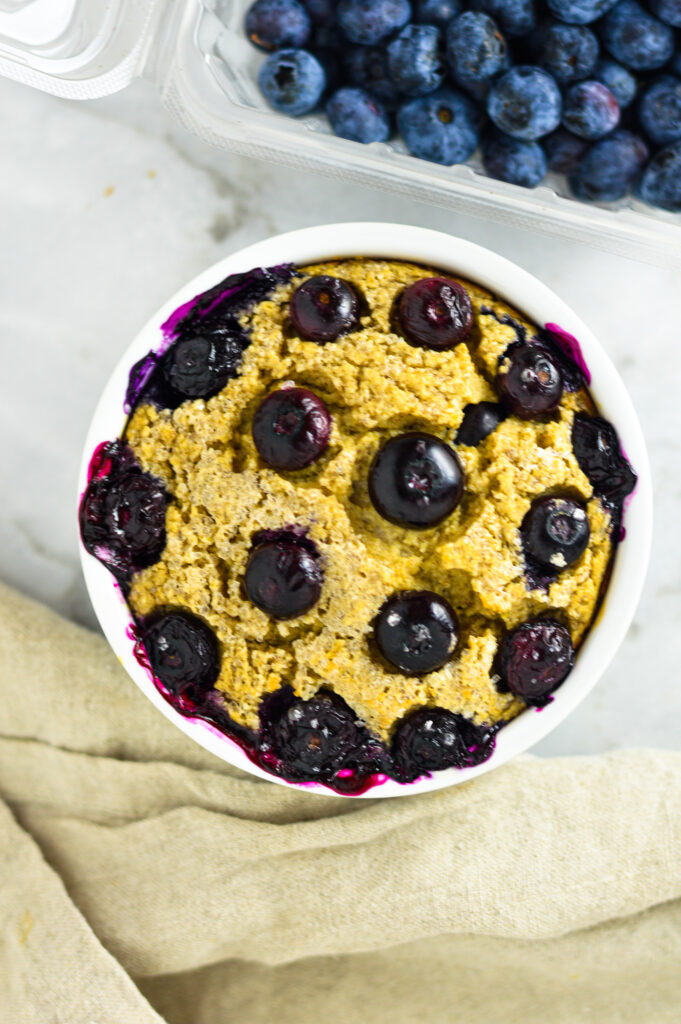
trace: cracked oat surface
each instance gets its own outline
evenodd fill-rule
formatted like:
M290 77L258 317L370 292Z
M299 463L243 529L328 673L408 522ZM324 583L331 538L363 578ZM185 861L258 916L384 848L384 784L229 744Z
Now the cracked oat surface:
M391 312L395 296L409 283L437 272L399 261L353 259L300 268L298 277L243 316L252 337L239 374L213 399L187 402L174 411L139 405L128 424L126 438L144 469L163 479L174 500L167 510L167 546L159 562L135 576L128 599L138 616L160 607L182 607L204 618L215 631L222 649L222 668L217 684L235 721L255 729L261 696L287 682L305 699L324 685L338 692L382 739L388 738L396 721L415 706L438 705L485 723L511 719L524 708L523 702L496 689L491 665L503 630L548 610L567 625L577 645L593 619L611 556L610 519L573 456L570 434L575 411L594 411L587 391L564 395L558 414L548 422L523 421L512 415L476 448L453 444L467 403L497 399L492 384L500 357L516 336L513 328L480 311L482 306L512 316L532 333L531 325L507 305L466 281L476 316L470 340L445 353L413 348L391 330ZM392 435L413 429L426 430L454 445L465 471L466 489L461 504L440 527L408 531L381 518L369 501L367 483L370 463L379 446ZM397 590L426 588L444 595L457 611L463 632L455 657L440 670L415 679L387 669L371 648L372 621L385 599ZM305 528L321 553L324 581L320 602L300 619L273 621L244 597L242 579L254 532L296 525ZM334 418L328 451L308 469L292 472L270 470L258 457L250 432L252 414L264 395L287 381L309 388L323 399ZM566 492L586 502L592 536L583 557L559 575L547 592L527 589L518 528L532 501L541 494ZM289 296L302 279L321 272L343 277L358 287L368 306L359 331L323 346L295 337L286 316Z

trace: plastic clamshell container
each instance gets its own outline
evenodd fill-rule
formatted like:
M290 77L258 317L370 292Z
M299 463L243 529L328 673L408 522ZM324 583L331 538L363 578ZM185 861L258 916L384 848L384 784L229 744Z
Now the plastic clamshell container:
M315 170L418 197L446 207L581 242L616 253L664 265L681 262L681 216L655 210L632 198L610 205L585 203L570 197L563 179L553 175L541 186L531 191L486 177L475 158L467 165L444 167L408 156L401 141L367 146L333 137L322 114L293 120L270 110L258 91L255 77L263 56L250 45L243 31L243 19L250 0L0 0L0 74L69 99L92 99L124 89L136 76L154 80L168 109L187 127L207 142L245 154Z

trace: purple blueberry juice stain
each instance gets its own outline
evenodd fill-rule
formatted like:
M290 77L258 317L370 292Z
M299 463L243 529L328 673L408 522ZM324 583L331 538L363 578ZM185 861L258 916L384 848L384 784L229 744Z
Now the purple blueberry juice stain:
M579 370L587 386L591 384L592 377L589 369L584 357L579 341L571 334L555 323L546 323L544 329L552 338L565 355Z

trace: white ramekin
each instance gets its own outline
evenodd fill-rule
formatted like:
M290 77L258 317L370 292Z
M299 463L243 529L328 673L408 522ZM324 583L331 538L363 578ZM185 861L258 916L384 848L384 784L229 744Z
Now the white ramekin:
M503 257L465 240L418 227L383 223L347 223L312 227L266 239L223 259L183 287L155 314L124 353L103 391L86 438L79 480L79 496L86 486L89 461L98 443L119 437L126 421L123 405L130 367L161 342L160 327L175 309L232 273L289 262L303 264L331 258L377 256L425 263L477 282L522 311L534 324L556 323L578 338L592 376L591 390L602 414L616 426L624 449L638 475L638 485L626 508L626 538L617 551L613 574L598 619L579 652L574 670L555 695L554 701L540 712L527 710L499 732L495 751L487 762L469 769L447 769L405 786L390 780L362 795L369 797L390 797L430 791L463 782L503 764L544 738L582 701L602 675L623 640L638 603L648 563L652 526L652 491L648 457L638 418L621 378L603 348L580 318L544 284ZM130 613L109 571L81 547L82 566L91 600L105 635L125 669L149 700L179 729L224 761L269 781L291 786L256 767L237 744L204 722L183 717L166 702L134 655ZM305 791L331 793L327 787L305 784Z

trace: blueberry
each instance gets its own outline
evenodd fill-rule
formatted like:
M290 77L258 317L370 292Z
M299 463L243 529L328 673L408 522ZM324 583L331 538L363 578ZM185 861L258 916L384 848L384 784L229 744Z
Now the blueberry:
M340 137L365 144L387 141L391 135L389 118L382 104L368 92L358 88L343 87L333 93L326 105L326 113L334 133Z
M597 62L593 77L607 86L617 101L620 109L626 108L633 100L636 94L638 86L637 80L627 68L613 60L606 58L602 58Z
M647 86L640 99L638 106L639 122L649 139L657 146L661 147L681 139L681 80L671 75L666 75Z
M276 540L266 540L256 544L249 555L244 581L245 590L248 597L256 606L274 619L285 620L298 617L306 613L316 604L320 597L323 577L318 558L296 533L283 531Z
M260 710L261 726L258 755L266 768L295 781L331 781L348 760L353 760L361 754L360 748L366 738L353 712L339 696L323 690L308 700L295 697L290 687L286 687L264 700Z
M236 332L216 330L210 333L178 340L164 353L159 362L159 369L163 384L164 405L169 408L175 408L186 400L207 399L221 391L228 381L236 376L240 366L244 345L244 337Z
M337 7L338 20L348 39L352 42L367 45L375 45L395 34L409 22L411 17L411 7L408 0L340 0Z
M414 21L418 23L431 24L443 29L449 22L461 12L462 6L461 0L416 0L413 4L414 12Z
M577 197L593 201L608 202L617 200L628 194L640 178L649 156L649 150L643 139L627 131L619 130L610 136L595 143L589 150L570 179L571 188Z
M81 500L79 511L79 522L82 541L87 551L99 559L120 580L127 581L134 572L156 562L164 549L166 540L165 525L166 508L169 498L161 483L148 474L142 472L135 460L131 450L119 442L113 442L104 448L107 471L93 476Z
M457 444L475 447L494 431L507 417L508 413L500 404L492 402L481 402L476 404L470 404L465 407L462 421L457 432L455 440Z
M681 0L649 0L649 5L654 15L668 25L676 27L681 27Z
M576 136L561 127L541 141L547 157L549 169L555 172L568 175L576 171L589 146L587 141Z
M414 156L445 165L461 163L468 159L477 147L479 139L480 115L474 102L462 93L448 88L443 88L428 96L411 100L399 108L397 117L399 129L408 150Z
M309 466L321 456L328 446L331 424L331 417L327 408L320 398L305 388L288 387L270 393L261 403L255 413L252 426L253 440L260 456L269 466L283 470L295 470Z
M320 344L326 344L356 330L360 322L360 302L358 294L350 284L341 279L327 275L319 275L307 279L294 291L289 304L289 314L293 327L302 338Z
M511 412L524 419L533 419L554 412L559 406L563 392L563 381L560 369L556 359L548 348L540 344L514 344L505 354L495 380L495 387L502 401Z
M318 59L306 50L282 49L269 56L261 66L258 78L261 90L266 99L275 110L290 116L300 116L311 111L318 105L326 85L324 70Z
M287 47L297 48L305 46L309 39L311 30L310 16L303 5L296 0L256 0L247 11L245 22L246 33L252 42L261 49L272 51Z
M419 96L432 92L442 84L445 72L440 31L432 25L408 25L387 47L387 66L391 79L399 91L408 96Z
M542 69L531 66L520 66L510 70L494 83L487 99L487 111L490 118L499 129L507 134L524 141L533 141L555 130L560 122L562 105L560 91L554 79Z
M375 621L374 635L377 646L384 658L393 666L408 675L421 675L435 671L443 666L454 652L458 642L459 626L455 612L444 598L430 591L406 591L395 594L383 605Z
M547 28L541 49L541 64L561 85L568 84L588 77L594 70L598 58L599 44L596 36L588 27L577 25L569 25L555 22Z
M490 177L528 188L536 187L545 178L548 168L547 161L544 151L539 143L522 141L499 132L490 133L483 146L483 160L486 172Z
M419 708L401 720L397 728L392 747L392 752L398 776L402 782L410 782L424 774L452 767L463 768L482 763L490 757L494 748L494 730L488 727L476 725L471 721L444 708Z
M533 31L537 24L535 4L535 0L474 0L467 6L475 10L485 12L496 20L505 35L514 37L523 36Z
M453 74L469 81L486 81L492 78L502 69L506 50L506 43L495 21L486 14L480 12L466 11L449 24L446 31L447 56Z
M598 19L614 6L617 0L547 0L547 4L553 14L564 22L572 24L588 24Z
M344 54L343 62L348 84L355 86L367 92L378 99L385 108L390 110L395 108L400 100L400 93L395 83L390 79L388 71L387 55L384 47L348 46Z
M681 212L681 142L677 142L658 152L652 159L643 173L639 189L639 195L648 204L673 212Z
M172 694L177 695L190 689L193 695L199 696L212 689L220 671L220 658L217 640L211 628L195 615L182 611L174 611L155 617L141 628L140 637L147 654L152 671L156 677Z
M591 80L573 85L567 91L564 98L563 115L563 124L568 130L582 138L589 140L602 138L614 130L619 121L620 113L618 104L610 90L601 82Z
M654 18L635 0L621 0L604 18L601 27L601 38L606 48L615 59L629 68L636 70L653 70L661 67L672 57L675 47L675 35L673 29Z
M403 290L397 301L396 308L398 325L406 341L414 347L423 347L440 351L452 348L470 336L473 325L473 311L470 297L464 286L452 278L421 278Z
M535 500L523 520L520 530L525 557L530 563L555 572L560 571L575 562L585 551L589 541L590 533L589 521L584 506L569 498L557 497L545 497Z
M334 24L336 20L336 0L302 0L304 6L313 22L321 25Z
M585 414L577 414L574 420L572 432L572 443L575 456L580 467L591 483L596 494L613 503L621 503L634 489L637 478L621 449L617 432L611 423L600 417L592 417Z
M449 516L460 502L464 488L464 475L456 453L445 442L430 434L419 432L409 432L390 439L376 454L369 471L369 493L372 503L383 518L402 527L421 529L436 526Z
M511 692L525 701L527 705L540 707L548 703L548 698L563 682L574 666L574 651L569 631L562 625L550 619L536 619L524 622L506 635L501 645L500 664L502 681Z

